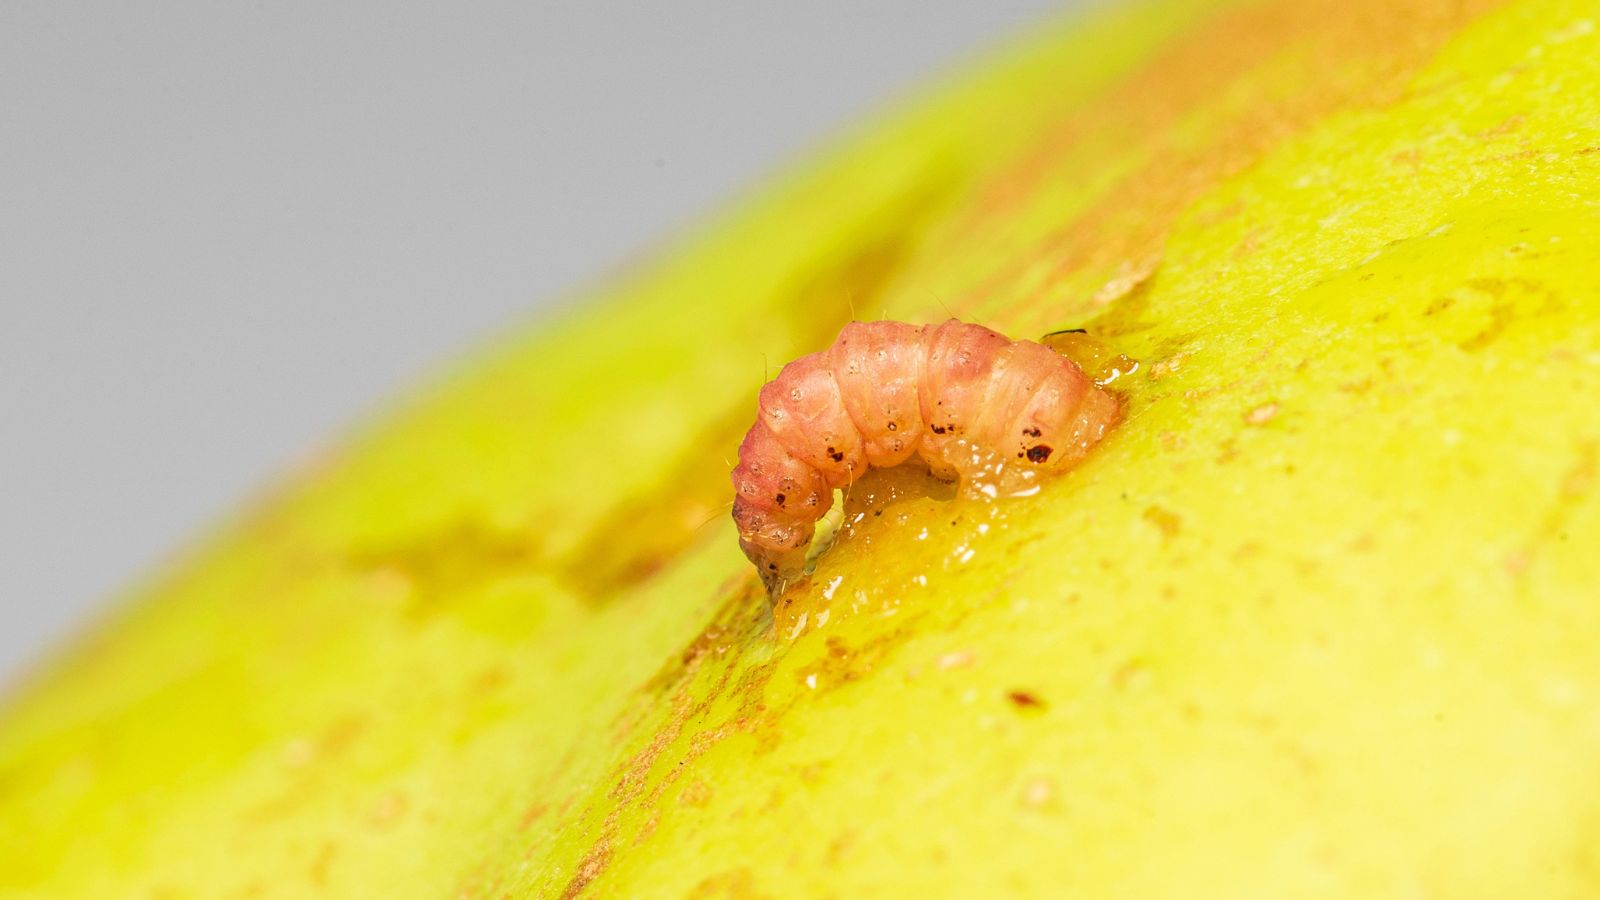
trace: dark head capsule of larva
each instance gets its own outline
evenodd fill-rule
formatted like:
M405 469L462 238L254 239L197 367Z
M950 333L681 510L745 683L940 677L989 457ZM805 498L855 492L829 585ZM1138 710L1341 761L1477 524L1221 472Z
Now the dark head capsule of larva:
M1117 421L1120 407L1116 397L1093 383L1074 362L1035 342L1011 340L989 329L953 320L923 327L888 321L849 324L829 349L794 360L760 391L757 418L744 439L732 477L735 489L734 514L742 547L774 593L802 576L806 550L814 524L831 507L831 490L845 487L871 469L915 462L946 478L1013 477L1024 472L1028 478L1064 470L1081 460Z

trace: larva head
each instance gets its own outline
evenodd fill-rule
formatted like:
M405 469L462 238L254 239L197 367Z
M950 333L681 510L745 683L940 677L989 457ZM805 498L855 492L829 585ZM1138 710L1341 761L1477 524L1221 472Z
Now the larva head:
M778 511L762 510L735 502L734 517L739 533L739 544L746 557L755 565L770 593L778 586L803 578L807 553L814 531L812 523L795 520Z
M803 356L783 367L777 378L762 388L759 397L759 413L762 421L782 446L796 459L819 470L833 487L843 487L864 473L868 466L861 437L844 406L839 386L832 374L826 352Z
M921 342L923 328L898 321L850 322L826 354L846 410L862 438L866 459L873 467L891 467L905 461L917 451L923 429L919 390L924 358Z

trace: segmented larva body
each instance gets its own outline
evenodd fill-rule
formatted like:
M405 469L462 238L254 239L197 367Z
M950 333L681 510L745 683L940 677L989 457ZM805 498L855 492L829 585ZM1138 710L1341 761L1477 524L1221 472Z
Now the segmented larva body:
M935 475L948 480L988 476L1012 488L1022 481L1071 467L1106 433L1120 415L1117 399L1096 385L1074 362L1035 342L1011 340L987 328L951 319L943 324L920 326L891 321L849 323L830 348L792 361L760 391L758 416L739 447L739 462L731 474L736 496L732 511L745 555L758 567L769 589L778 590L802 575L815 524L831 507L833 489L845 487L874 467L891 467L919 457Z

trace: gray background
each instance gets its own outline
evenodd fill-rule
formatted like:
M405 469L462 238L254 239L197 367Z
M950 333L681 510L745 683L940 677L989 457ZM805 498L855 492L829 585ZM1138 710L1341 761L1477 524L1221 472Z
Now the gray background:
M102 602L240 502L266 479L396 391L493 333L648 249L845 126L1059 5L1051 0L635 3L84 3L0 2L0 687Z

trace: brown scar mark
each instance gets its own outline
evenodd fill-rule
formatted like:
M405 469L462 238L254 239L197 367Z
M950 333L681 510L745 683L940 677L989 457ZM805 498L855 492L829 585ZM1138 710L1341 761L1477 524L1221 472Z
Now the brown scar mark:
M604 605L619 596L626 588L652 576L698 540L712 539L716 532L701 527L724 506L727 481L716 468L704 465L707 448L734 448L750 421L745 403L730 404L691 440L657 480L635 496L621 499L583 535L576 548L559 560L559 570L566 582L591 603Z
M577 870L560 895L563 900L573 900L581 894L589 884L602 874L609 863L612 855L609 842L602 840L593 847L580 863Z
M1555 496L1535 532L1523 546L1507 555L1505 562L1508 572L1514 577L1521 577L1530 568L1546 545L1562 540L1577 509L1593 493L1600 478L1600 438L1582 441L1577 447L1574 461L1562 475L1556 487Z
M700 900L715 900L715 898L727 898L727 900L753 900L766 895L757 891L755 879L749 868L738 868L710 876L697 883L687 896Z
M1172 511L1156 505L1151 505L1144 510L1142 517L1145 521L1155 526L1165 539L1175 538L1180 534L1182 527L1182 518Z
M1473 137L1481 141L1486 141L1519 130L1527 118L1521 114L1513 114L1490 128L1474 133Z
M703 779L697 778L684 787L679 796L679 801L681 805L698 808L706 806L712 798L713 790L709 782Z
M1006 695L1007 699L1015 706L1021 709L1033 711L1042 711L1047 705L1040 697L1026 690L1009 690Z
M449 598L460 595L461 588L535 568L546 562L540 534L530 529L499 530L479 521L456 521L441 529L411 536L388 546L354 549L348 553L346 564L368 572L368 583L381 595L404 602L407 614L425 619L445 609Z

